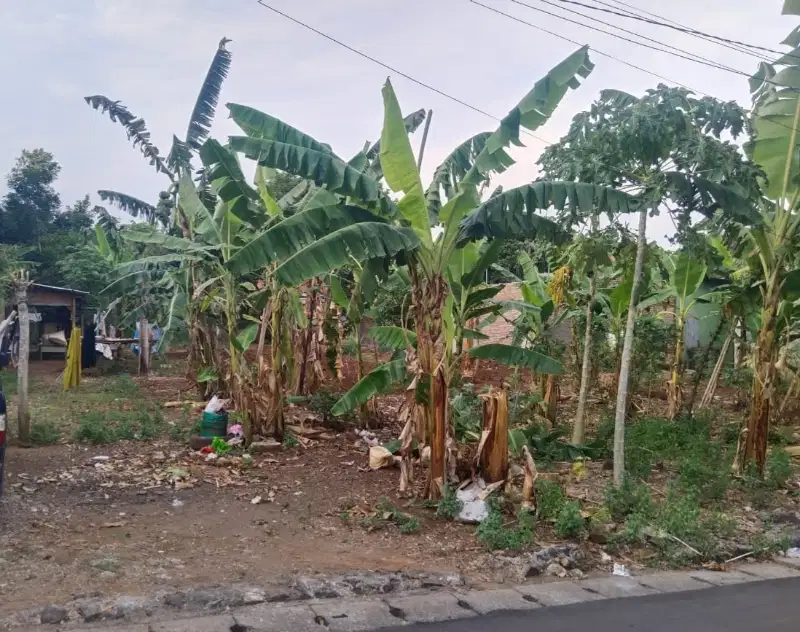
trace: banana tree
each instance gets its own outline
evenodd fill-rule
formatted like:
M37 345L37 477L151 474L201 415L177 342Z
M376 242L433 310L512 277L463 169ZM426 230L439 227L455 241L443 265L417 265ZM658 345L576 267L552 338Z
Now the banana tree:
M663 261L668 273L667 289L639 304L640 310L652 305L661 305L672 299L674 303L674 310L665 312L673 315L675 326L675 348L667 391L668 395L668 417L673 420L680 414L683 404L683 387L685 344L685 332L687 319L693 307L702 296L701 287L707 274L707 264L685 253L680 253L665 257Z

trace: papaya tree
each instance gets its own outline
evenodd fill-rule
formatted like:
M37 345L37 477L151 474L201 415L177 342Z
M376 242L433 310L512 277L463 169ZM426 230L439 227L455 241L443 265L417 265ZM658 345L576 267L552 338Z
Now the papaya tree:
M745 130L746 120L743 110L733 103L722 103L710 98L696 99L685 89L660 86L640 98L614 90L604 91L590 111L579 114L573 120L568 133L560 142L546 149L539 163L548 177L588 182L634 193L639 201L637 245L620 366L616 407L614 451L615 457L614 480L619 486L624 478L624 442L636 314L641 292L647 243L646 235L648 215L666 211L680 218L697 211L711 217L718 211L741 217L751 217L753 212L746 196L758 188L756 177L758 170L741 156L736 146L719 139L724 131L736 137Z

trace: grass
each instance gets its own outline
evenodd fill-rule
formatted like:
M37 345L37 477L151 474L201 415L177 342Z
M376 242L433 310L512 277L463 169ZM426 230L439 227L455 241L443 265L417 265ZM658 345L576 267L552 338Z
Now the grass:
M143 406L132 411L117 411L89 412L82 414L79 418L78 425L72 435L73 441L94 444L108 444L123 440L153 440L167 433L167 425L159 408L151 410Z
M421 526L418 518L402 512L386 499L383 499L377 504L375 513L362 519L360 523L361 527L368 531L374 531L383 529L391 525L396 525L401 534L412 534L420 531ZM347 510L343 510L340 516L343 522L349 523L350 519L350 515Z
M536 518L528 512L521 511L514 520L508 523L499 505L494 501L489 501L489 516L477 526L476 535L478 541L491 551L498 550L518 551L526 549L533 544L536 524Z
M463 503L457 498L455 490L447 484L443 490L443 495L436 505L436 510L435 514L437 518L453 520L457 518L463 507Z

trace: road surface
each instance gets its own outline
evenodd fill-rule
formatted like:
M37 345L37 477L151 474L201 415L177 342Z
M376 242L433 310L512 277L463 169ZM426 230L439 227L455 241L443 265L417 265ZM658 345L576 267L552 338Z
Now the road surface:
M800 632L800 578L758 582L694 591L633 598L587 602L569 606L544 608L522 612L498 613L443 623L425 624L396 628L406 632L603 632Z

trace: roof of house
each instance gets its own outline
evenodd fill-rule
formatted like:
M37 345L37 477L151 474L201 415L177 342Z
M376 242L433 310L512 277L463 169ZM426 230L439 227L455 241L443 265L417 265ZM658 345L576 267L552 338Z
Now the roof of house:
M46 291L61 293L65 293L78 296L88 296L90 293L86 291L76 290L75 289L33 283L30 287L35 290L36 289Z

